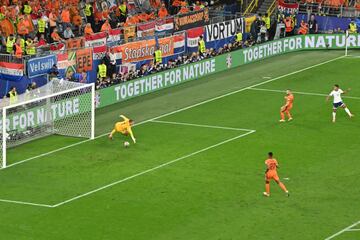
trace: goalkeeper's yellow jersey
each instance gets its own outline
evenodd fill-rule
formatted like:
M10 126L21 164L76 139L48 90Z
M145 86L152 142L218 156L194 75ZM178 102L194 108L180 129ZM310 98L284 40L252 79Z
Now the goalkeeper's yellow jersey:
M133 136L132 129L131 130L130 120L127 118L123 116L121 116L124 120L125 121L117 122L115 125L115 129L116 131L121 133L124 134L128 133L132 136Z

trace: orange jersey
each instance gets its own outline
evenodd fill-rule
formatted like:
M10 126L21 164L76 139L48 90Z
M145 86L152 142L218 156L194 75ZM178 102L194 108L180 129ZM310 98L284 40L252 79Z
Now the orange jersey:
M267 159L265 162L266 166L267 164L267 169L268 169L265 175L267 181L270 181L272 179L276 180L274 181L279 181L279 177L276 170L277 170L277 166L278 164L276 159Z
M292 106L294 101L294 97L293 94L288 94L290 95L285 96L286 102L286 106Z
M265 163L267 167L268 171L272 171L276 172L278 164L277 160L275 159L267 159L265 162Z

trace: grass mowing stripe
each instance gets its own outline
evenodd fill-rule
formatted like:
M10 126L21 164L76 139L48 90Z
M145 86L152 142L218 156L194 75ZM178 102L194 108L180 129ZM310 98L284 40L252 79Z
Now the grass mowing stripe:
M255 84L251 86L243 88L212 98L192 105L158 116L138 123L133 126L141 125L173 114L205 104L225 97L233 95L246 90L252 88L271 82L305 71L337 60L345 57L346 56L341 56L310 66L302 69L289 73L276 77L260 83ZM23 160L17 162L9 165L5 168L1 169L6 169L26 162L52 154L57 152L62 151L87 142L91 141L91 139L87 139L74 144L73 144L48 152ZM105 136L110 133L105 133L95 137L94 140Z
M69 199L61 202L51 206L54 207L58 207L71 202L90 195L113 186L127 181L154 171L164 167L175 163L182 160L199 154L227 143L246 136L255 132L256 131L249 131L249 132L242 134L241 134L237 136L223 141L205 148L199 150L194 152L178 158L162 164L157 166L138 173L128 177L122 179L101 187L88 192Z
M329 95L327 94L317 93L305 92L293 91L291 92L297 94L302 95L319 96L325 97ZM284 93L287 91L283 90L270 89L258 88L249 88L249 90L262 91L273 92ZM340 96L343 98L353 99L360 100L360 97L348 96Z
M330 240L334 238L347 231L353 227L354 227L359 224L360 224L360 221L358 221L353 224L345 228L334 234L329 237L328 237L324 240Z

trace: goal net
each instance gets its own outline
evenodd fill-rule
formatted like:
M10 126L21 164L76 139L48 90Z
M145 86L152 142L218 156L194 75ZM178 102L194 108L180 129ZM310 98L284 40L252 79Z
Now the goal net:
M55 134L67 136L87 138L94 139L94 130L95 106L94 102L95 94L95 89L94 84L85 84L56 79L54 79L44 86L27 92L14 98L7 98L0 100L0 137L1 141L0 168L6 167L7 163L7 149L40 138Z

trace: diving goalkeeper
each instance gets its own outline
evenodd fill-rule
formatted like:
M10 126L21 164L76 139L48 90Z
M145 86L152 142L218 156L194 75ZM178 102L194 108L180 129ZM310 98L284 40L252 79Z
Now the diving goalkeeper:
M114 134L117 132L118 132L126 136L130 135L134 143L136 143L136 140L134 136L132 131L132 127L134 123L134 121L130 119L129 119L123 115L120 115L120 117L124 120L116 123L113 130L112 131L109 136L109 139L112 139Z

